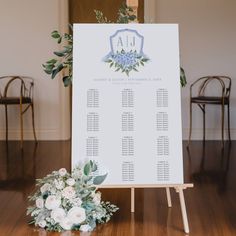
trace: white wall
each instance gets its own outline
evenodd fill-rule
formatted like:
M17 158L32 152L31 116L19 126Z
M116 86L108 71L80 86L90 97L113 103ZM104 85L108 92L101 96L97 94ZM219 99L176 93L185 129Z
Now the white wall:
M7 75L25 75L33 77L35 81L34 99L35 105L35 111L36 133L39 140L55 140L68 139L70 135L69 100L69 89L64 89L60 77L53 81L42 71L42 63L53 57L52 52L58 49L58 45L51 37L51 32L55 29L64 30L67 23L66 14L67 7L66 1L56 0L20 0L0 0L0 50L1 54L0 59L0 76ZM11 107L9 113L9 131L10 139L19 139L19 119L17 107ZM26 113L24 121L25 139L33 139L30 112ZM5 139L5 130L4 107L0 106L0 139Z
M236 140L236 92L235 94L236 85L236 16L235 12L236 8L236 0L149 0L145 0L145 21L155 23L178 23L180 28L180 54L181 63L186 72L188 82L188 86L182 89L182 109L183 131L183 138L188 139L189 123L189 85L199 77L206 75L229 75L232 79L231 102L231 130L232 138ZM207 139L220 139L220 107L209 106L207 109L206 126L207 124ZM193 129L193 139L202 139L202 112L196 107L193 111L194 116Z

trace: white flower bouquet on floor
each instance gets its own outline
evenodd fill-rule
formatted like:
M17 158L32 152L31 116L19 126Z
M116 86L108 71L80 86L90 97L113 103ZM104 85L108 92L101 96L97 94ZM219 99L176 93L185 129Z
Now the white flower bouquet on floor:
M97 191L97 185L101 184L105 179L107 175L96 175L97 166L93 161L89 161L84 166L75 168L70 175L64 168L63 168L58 171L54 171L42 179L37 179L37 184L38 188L34 194L28 198L30 201L34 202L33 206L28 207L27 215L31 215L32 219L29 223L40 227L50 231L76 230L85 231L91 231L96 227L97 223L104 223L109 221L114 212L118 211L117 207L109 202L105 202L101 201L101 193Z

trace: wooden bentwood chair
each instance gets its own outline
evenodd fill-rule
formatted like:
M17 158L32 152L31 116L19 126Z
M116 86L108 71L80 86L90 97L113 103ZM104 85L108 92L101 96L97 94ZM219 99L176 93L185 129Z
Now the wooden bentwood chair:
M20 118L21 140L21 149L23 146L23 116L26 111L31 107L32 115L33 134L34 136L35 142L37 142L36 134L35 132L34 113L33 94L33 90L34 82L32 78L23 76L2 76L4 77L0 77L0 88L2 91L0 90L0 105L4 105L5 106L5 110L6 132L6 141L8 141L8 105L19 105L20 113ZM23 109L24 104L25 105L27 106Z
M206 76L200 78L190 85L190 121L189 138L188 145L189 145L191 137L192 129L192 104L196 104L199 106L203 113L203 141L205 141L205 106L209 104L214 105L220 105L221 107L221 130L222 142L222 146L224 146L224 131L225 109L225 105L227 106L228 122L228 135L229 141L231 141L230 130L230 100L231 82L231 78L226 76ZM210 95L212 96L207 95L207 89L209 93L209 84L214 85L218 84L218 88L220 95L214 96ZM193 96L193 93L194 87L198 87L198 92L196 96ZM217 91L217 87L211 87L211 90Z

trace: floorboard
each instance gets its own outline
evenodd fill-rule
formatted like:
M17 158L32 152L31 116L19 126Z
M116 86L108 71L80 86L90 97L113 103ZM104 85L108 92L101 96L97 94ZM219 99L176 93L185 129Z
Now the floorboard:
M91 233L68 232L60 233L47 233L46 231L27 225L28 217L26 217L27 197L33 190L35 185L35 179L41 178L52 171L59 168L64 167L70 170L70 141L40 141L37 146L33 142L25 141L23 151L21 151L19 142L13 141L8 142L8 146L3 140L0 144L0 236L60 235L67 236L77 235L126 236L148 236L157 235L180 236L184 235L180 208L178 196L173 189L171 191L173 208L168 208L164 189L137 189L135 202L136 204L136 211L134 214L130 213L130 189L102 189L102 196L104 200L108 200L118 205L120 209L114 216L110 222L104 225L99 226ZM230 144L226 142L224 150L221 147L221 143L217 141L208 141L204 144L199 141L193 141L187 150L185 141L183 144L184 164L184 178L186 183L193 182L195 188L184 190L190 229L190 235L195 236L236 236L236 161L235 157L236 153L236 140Z

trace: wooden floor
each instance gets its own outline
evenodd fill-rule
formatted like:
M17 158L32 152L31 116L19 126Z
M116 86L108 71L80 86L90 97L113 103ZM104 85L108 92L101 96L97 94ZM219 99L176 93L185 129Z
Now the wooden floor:
M95 231L91 233L67 232L62 234L56 233L49 233L27 225L28 218L25 216L27 204L27 197L34 188L35 178L41 178L53 170L63 167L70 169L70 142L48 142L44 141L35 146L33 142L24 142L24 151L21 151L19 142L9 142L7 147L5 142L0 142L0 236L37 235L61 235L68 236L72 235L131 236L142 236L163 235L173 236L184 235L178 195L172 190L173 207L168 209L166 201L165 191L161 189L136 189L136 210L135 214L130 214L130 189L124 189L111 190L107 189L102 190L102 197L118 205L120 209L115 215L109 223L98 227ZM191 142L189 153L184 142L184 159L185 183L192 182L196 186L192 189L185 190L185 196L190 228L190 235L195 236L236 236L236 141L232 142L231 148L227 143L224 150L222 151L220 142L214 141L206 141L205 148L201 142Z

